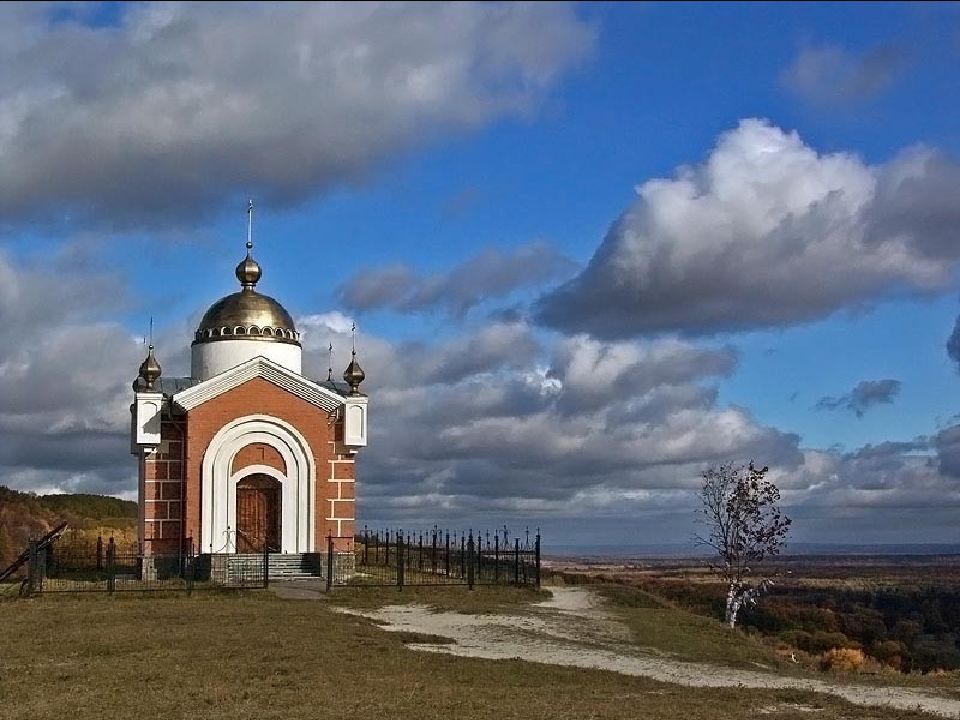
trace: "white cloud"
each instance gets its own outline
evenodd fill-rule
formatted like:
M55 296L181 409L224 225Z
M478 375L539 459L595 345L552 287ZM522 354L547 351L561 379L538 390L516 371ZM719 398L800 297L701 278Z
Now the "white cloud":
M868 165L849 153L818 154L794 132L786 132L762 120L743 120L736 129L723 134L703 164L678 169L673 178L648 180L637 189L637 199L615 222L583 274L540 299L537 315L542 322L565 331L588 332L598 337L621 338L662 331L701 334L788 325L822 318L840 309L859 306L904 294L936 294L952 287L960 255L957 235L960 219L960 166L925 148L911 148L884 165Z
M497 118L530 114L563 73L587 53L595 35L568 4L427 3L142 3L122 7L117 25L95 25L80 7L53 19L50 6L0 8L0 65L0 212L7 222L28 219L54 223L82 219L109 225L159 226L193 222L199 214L217 212L223 201L250 192L275 205L294 202L333 185L359 181L389 158L445 134L463 132Z

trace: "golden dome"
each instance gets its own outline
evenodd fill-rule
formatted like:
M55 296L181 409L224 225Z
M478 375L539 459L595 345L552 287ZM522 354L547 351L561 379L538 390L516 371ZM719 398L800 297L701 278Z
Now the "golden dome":
M262 274L259 264L251 257L249 242L247 256L236 268L236 275L242 286L241 290L220 299L209 308L201 320L195 335L194 344L226 340L246 339L277 342L300 345L300 336L290 315L274 298L259 293L254 289Z

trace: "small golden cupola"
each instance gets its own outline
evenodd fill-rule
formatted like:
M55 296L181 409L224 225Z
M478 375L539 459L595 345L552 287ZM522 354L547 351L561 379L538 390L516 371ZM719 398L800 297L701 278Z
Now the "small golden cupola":
M350 386L350 391L345 399L344 418L344 443L351 448L350 452L355 452L360 447L367 446L367 411L368 399L366 395L360 391L359 387L365 378L365 373L357 360L356 341L356 323L352 327L352 345L351 360L343 374L343 379Z
M357 354L356 349L356 325L354 322L351 329L352 335L352 345L351 360L344 372L342 377L349 387L351 396L358 396L362 395L359 389L360 384L365 380L365 373L356 359Z
M151 392L155 392L158 390L157 383L162 373L162 369L154 354L154 345L151 343L148 348L148 355L140 365L138 373L138 384L144 391Z

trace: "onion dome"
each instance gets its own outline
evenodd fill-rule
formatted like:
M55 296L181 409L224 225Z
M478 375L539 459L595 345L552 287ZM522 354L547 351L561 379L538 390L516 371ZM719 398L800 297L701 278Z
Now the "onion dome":
M342 376L344 380L350 387L350 396L357 396L362 394L359 390L359 385L365 380L365 374L356 359L356 351L352 350L352 359L350 363L347 367Z
M300 336L289 313L277 300L256 291L255 287L262 275L262 270L251 254L252 243L248 241L246 258L237 265L236 275L241 285L241 290L222 298L210 306L202 318L195 334L194 344L228 340L248 340L266 341L300 345Z
M247 242L247 253L245 259L238 264L235 271L236 276L244 289L253 289L259 280L262 274L260 266L253 258L251 253L252 247L252 242Z
M162 370L160 365L154 355L154 347L151 343L148 350L148 355L139 368L139 377L143 384L137 383L144 390L148 392L156 392L158 388L156 384L161 375Z

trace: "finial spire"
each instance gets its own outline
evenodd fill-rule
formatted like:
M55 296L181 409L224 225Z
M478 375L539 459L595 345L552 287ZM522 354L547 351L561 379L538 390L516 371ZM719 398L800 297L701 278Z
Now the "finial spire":
M352 324L351 333L352 331L352 356L356 357L356 323L355 320Z
M332 382L332 364L333 346L331 341L328 350L328 375L327 382Z
M252 238L252 229L254 205L252 200L249 200L247 209L248 219L248 223L246 247L247 250L245 259L240 262L237 267L235 273L243 289L247 291L252 291L261 277L262 272L258 263L253 259L252 254L253 243Z
M247 215L248 213L248 229L246 245L248 252L253 249L252 233L252 229L254 206L252 199L248 201Z
M149 347L153 349L152 333L153 335L153 317L151 314L149 321Z

